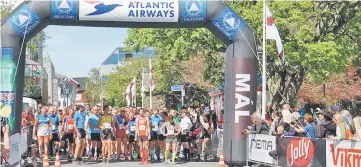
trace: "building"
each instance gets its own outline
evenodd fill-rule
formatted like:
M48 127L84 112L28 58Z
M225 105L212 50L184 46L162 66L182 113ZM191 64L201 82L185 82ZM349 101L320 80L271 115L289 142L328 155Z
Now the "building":
M63 107L67 107L71 105L76 103L76 98L77 90L80 85L79 83L72 78L63 76L58 74L58 79L57 77L58 83L59 83L57 87L58 91L58 101L57 105Z
M122 47L117 47L113 52L101 65L101 67L100 72L103 77L104 81L105 80L108 78L106 76L110 75L111 72L113 72L115 67L123 65L129 58L135 58L143 56L148 57L153 57L156 55L156 51L154 49L150 48L137 52L132 52L124 51L124 48Z
M47 74L48 78L48 96L47 100L48 99L47 103L50 104L58 104L58 80L55 75L55 68L49 56L47 55L48 56L44 56L43 61L43 65Z
M86 79L88 78L84 77L80 77L76 78L72 78L78 83L79 83L79 87L77 88L76 95L76 99L75 103L78 104L83 104L81 105L87 104L87 101L85 93L87 85L86 84Z

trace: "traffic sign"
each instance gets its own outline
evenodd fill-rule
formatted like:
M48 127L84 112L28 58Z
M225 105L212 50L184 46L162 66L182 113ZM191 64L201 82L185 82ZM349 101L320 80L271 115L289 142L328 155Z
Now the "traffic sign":
M183 89L183 85L175 85L171 86L171 91L175 92L176 91L182 91Z

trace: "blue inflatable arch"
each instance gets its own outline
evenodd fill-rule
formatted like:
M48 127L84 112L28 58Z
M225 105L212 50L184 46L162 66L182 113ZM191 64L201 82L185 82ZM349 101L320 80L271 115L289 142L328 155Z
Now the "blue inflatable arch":
M224 138L224 150L226 164L235 165L244 163L246 159L246 139L240 132L250 124L250 115L255 111L256 95L257 61L256 56L256 36L251 27L223 1L189 0L110 0L103 1L97 0L41 0L39 1L25 1L14 10L1 24L2 55L1 64L1 102L11 107L12 111L9 117L12 134L19 133L21 128L22 99L24 86L25 53L26 43L40 31L49 25L104 27L151 28L199 28L206 27L216 36L228 46L226 53L225 109ZM9 58L13 59L13 63L9 63Z

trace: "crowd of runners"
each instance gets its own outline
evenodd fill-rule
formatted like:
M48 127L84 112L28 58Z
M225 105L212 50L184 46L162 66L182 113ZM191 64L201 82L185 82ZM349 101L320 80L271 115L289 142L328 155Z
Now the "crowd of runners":
M68 160L76 164L84 164L83 157L87 157L87 161L96 161L100 160L107 164L112 160L119 161L124 160L129 161L140 160L140 164L148 164L148 160L154 163L160 162L169 163L175 163L176 159L186 162L192 159L200 162L202 152L204 156L203 160L208 161L209 157L208 152L211 142L211 137L216 129L222 129L222 120L217 117L215 113L201 107L193 108L183 108L179 111L172 109L152 109L150 110L142 108L121 108L95 105L91 108L88 106L79 105L66 108L59 108L55 106L40 106L36 112L32 112L31 109L23 111L23 126L30 124L34 124L33 133L33 140L37 141L37 145L40 157L45 156L50 156L53 160L55 152L66 155ZM182 153L182 158L178 155Z

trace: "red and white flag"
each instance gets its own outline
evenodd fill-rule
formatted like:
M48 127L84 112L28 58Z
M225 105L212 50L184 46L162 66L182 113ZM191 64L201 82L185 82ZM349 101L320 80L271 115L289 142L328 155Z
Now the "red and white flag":
M141 87L141 95L142 97L145 96L145 91L144 78L144 72L142 72L142 76Z
M150 86L150 91L154 91L155 86L153 76L152 68L151 57L149 60L149 72Z
M131 85L132 99L132 106L136 106L136 78L134 75L134 77L130 85Z
M125 94L126 98L127 105L129 108L131 104L130 95L131 89L131 85L130 83L127 87L126 92L126 96Z
M283 64L285 59L284 51L282 43L279 32L275 24L274 19L267 5L265 5L266 19L266 25L267 23L266 30L266 39L276 40L277 49L280 57L281 57Z

